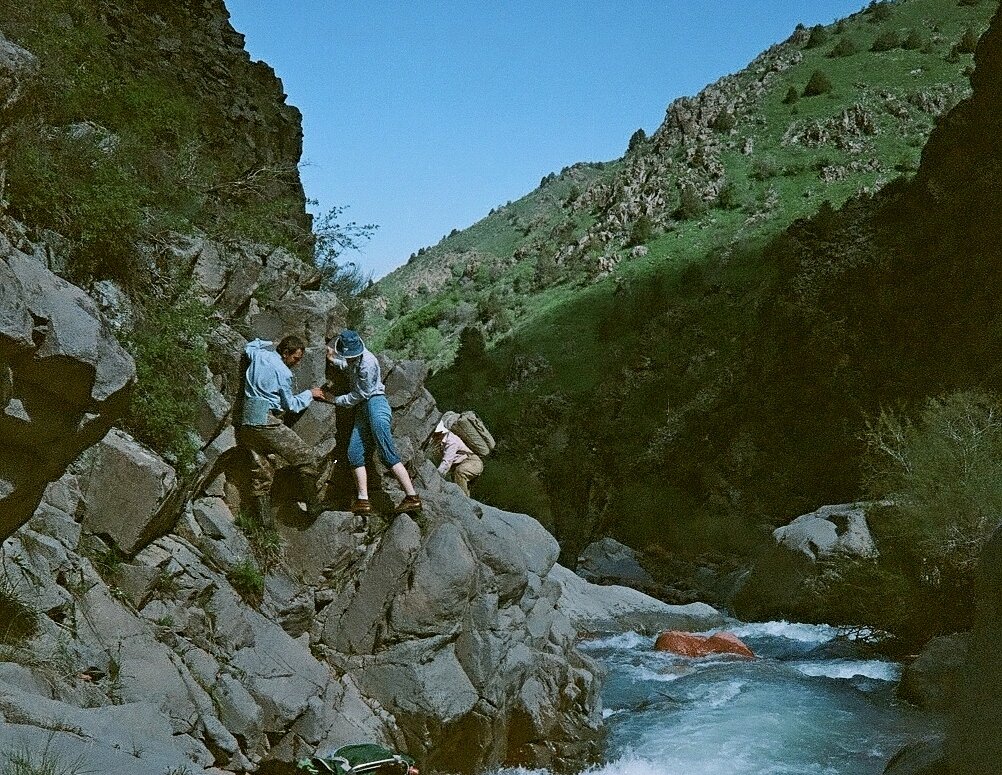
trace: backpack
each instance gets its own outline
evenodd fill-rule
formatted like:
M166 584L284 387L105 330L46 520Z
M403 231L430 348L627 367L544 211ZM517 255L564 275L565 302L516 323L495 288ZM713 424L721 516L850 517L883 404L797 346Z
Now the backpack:
M445 412L441 419L443 425L462 439L465 444L476 454L483 457L488 456L496 446L496 441L483 422L473 410L467 410L460 414L455 412Z

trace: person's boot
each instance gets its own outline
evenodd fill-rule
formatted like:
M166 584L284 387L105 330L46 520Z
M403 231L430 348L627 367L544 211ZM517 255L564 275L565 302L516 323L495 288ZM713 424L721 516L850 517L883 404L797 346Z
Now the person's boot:
M422 503L420 497L416 495L407 495L395 509L394 513L396 514L420 512L422 509Z
M307 515L311 519L316 517L328 509L325 503L321 498L317 488L315 473L309 471L299 470L299 480L300 486L306 507Z
M254 496L252 499L253 513L258 526L263 529L272 530L275 528L274 514L271 506L270 497L268 494Z

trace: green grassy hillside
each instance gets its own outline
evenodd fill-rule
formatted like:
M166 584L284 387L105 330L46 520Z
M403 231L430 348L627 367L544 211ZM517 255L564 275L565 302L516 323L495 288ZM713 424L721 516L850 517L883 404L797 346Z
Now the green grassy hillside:
M957 130L957 108L938 119L919 105L954 103L968 92L974 57L953 49L969 26L982 33L997 6L913 0L888 6L891 19L876 20L873 8L831 28L825 45L806 49L808 30L772 52L800 54L803 59L771 80L761 97L762 114L741 108L726 140L714 146L725 172L688 178L700 192L735 184L739 206L706 200L687 214L680 187L664 187L663 209L643 211L653 233L644 255L624 259L635 222L617 220L624 202L655 199L656 176L648 176L651 189L632 199L628 189L641 171L682 169L678 158L689 151L677 128L711 101L685 103L653 137L602 172L580 196L594 203L581 234L621 230L591 255L622 257L604 277L588 269L588 247L564 262L560 280L527 298L503 291L513 330L491 339L485 352L467 347L452 366L435 374L430 385L443 408L476 408L501 441L474 493L482 500L539 516L557 534L569 564L586 542L607 534L649 551L677 581L688 563L739 562L764 546L771 528L820 505L885 495L893 476L873 477L886 442L878 434L883 411L910 428L949 426L926 402L957 392L995 390L1002 336L993 318L998 281L997 184L996 118ZM874 527L898 565L887 571L908 607L940 606L970 579L930 590L917 569L926 563L900 550L939 551L955 523L898 516ZM868 50L890 20L930 32L925 49ZM827 67L840 100L828 95L782 102L792 83L799 89L819 66ZM824 53L849 33L860 39L855 69L844 69ZM961 625L945 614L916 626L916 642L932 628ZM816 148L782 141L808 128L808 136L829 138ZM447 285L455 305L478 287L472 282ZM913 86L919 70L950 74L953 79ZM769 130L753 137L754 154L740 153L751 126ZM705 149L720 133L689 129ZM969 506L935 507L959 520ZM941 136L935 154L925 148L930 131ZM990 84L1000 65L995 59L981 81ZM840 135L833 125L871 128ZM820 129L804 122L835 117ZM887 597L883 580L873 599ZM912 107L898 111L893 95ZM947 408L968 400L943 398ZM517 263L504 273L529 272Z
M824 28L796 30L790 39L769 49L738 74L721 79L696 96L671 105L664 125L650 138L634 138L624 158L604 164L574 166L545 177L537 191L501 207L467 230L456 232L411 257L410 262L379 282L367 303L366 327L374 343L398 355L424 357L437 369L452 362L463 327L477 326L491 345L523 329L532 329L552 310L611 277L619 286L679 264L702 260L707 252L736 250L769 237L828 202L837 207L859 191L875 191L896 177L913 173L936 116L967 94L971 40L985 29L995 3L942 0L903 0L874 4L847 19ZM810 97L804 94L815 71L825 74L831 89Z

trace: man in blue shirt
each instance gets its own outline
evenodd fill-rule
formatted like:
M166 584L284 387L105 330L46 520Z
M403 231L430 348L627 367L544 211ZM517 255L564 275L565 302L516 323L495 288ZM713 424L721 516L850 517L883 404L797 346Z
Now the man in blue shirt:
M274 347L272 342L256 339L246 346L245 351L250 361L245 374L240 434L242 443L251 454L251 492L255 514L260 524L267 527L275 525L269 496L273 481L273 470L265 456L275 453L297 469L309 512L313 515L319 513L318 471L316 453L298 434L283 422L285 414L302 412L316 399L325 399L323 390L318 387L294 393L292 368L300 362L305 352L305 343L297 336L286 336Z

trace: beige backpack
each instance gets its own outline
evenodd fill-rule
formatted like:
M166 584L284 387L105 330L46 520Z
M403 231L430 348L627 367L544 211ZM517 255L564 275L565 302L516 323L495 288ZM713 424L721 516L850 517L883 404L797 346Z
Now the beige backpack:
M482 457L486 457L492 452L496 445L495 439L483 422L474 411L468 410L461 413L449 411L444 413L441 419L443 425L462 439L465 444L475 453Z

